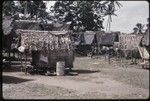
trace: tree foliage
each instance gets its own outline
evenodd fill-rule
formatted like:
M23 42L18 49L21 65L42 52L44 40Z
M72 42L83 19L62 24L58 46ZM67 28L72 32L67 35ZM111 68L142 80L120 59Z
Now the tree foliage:
M30 16L30 18L40 18L44 19L48 14L46 11L46 6L44 2L42 1L34 1L28 0L30 1L17 1L16 0L17 4L13 1L4 1L3 4L3 15L12 16L22 13L20 14L24 14L26 10L27 12Z
M3 15L6 16L4 15L9 16L13 16L15 13L17 7L15 5L14 1L4 1L3 4L2 8L3 10Z
M116 7L120 7L121 5L119 2L115 1L56 1L55 5L51 8L51 12L49 13L53 14L50 18L48 12L46 12L46 6L44 2L42 1L29 0L27 1L15 1L19 4L17 5L16 6L14 1L4 1L3 4L3 14L5 15L9 15L13 16L19 13L25 14L25 10L30 16L28 17L31 19L38 19L36 18L47 19L52 20L58 22L69 22L70 20L71 24L70 29L76 31L83 31L90 30L97 31L102 29L103 27L104 29L103 25L104 17L107 16L115 15Z
M104 19L103 18L104 16L111 15L117 15L114 13L116 10L115 6L118 5L119 8L122 5L119 2L115 1L57 1L52 9L51 8L51 13L54 13L54 21L62 22L66 22L71 21L71 29L75 31L79 31L92 30L97 31L102 29L103 28L102 24Z
M47 14L46 11L46 6L44 2L42 1L19 1L21 6L21 12L24 13L26 6L26 2L27 4L27 11L29 15L30 13L30 17L33 18L35 15L37 20L37 18L45 18L46 14Z

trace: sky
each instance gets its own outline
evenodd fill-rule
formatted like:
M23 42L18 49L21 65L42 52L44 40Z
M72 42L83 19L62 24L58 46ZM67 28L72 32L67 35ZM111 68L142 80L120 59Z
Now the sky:
M116 16L112 16L112 20L110 28L111 31L119 31L123 33L132 33L133 31L133 29L137 23L147 24L147 19L149 16L149 5L147 1L120 1L118 2L122 4L122 5L123 6L114 13L118 15ZM48 8L53 5L54 5L55 1L48 1L46 2L47 8ZM103 25L106 29L107 21L107 16L104 21ZM107 30L105 29L104 29L105 31ZM48 9L47 10L48 12Z

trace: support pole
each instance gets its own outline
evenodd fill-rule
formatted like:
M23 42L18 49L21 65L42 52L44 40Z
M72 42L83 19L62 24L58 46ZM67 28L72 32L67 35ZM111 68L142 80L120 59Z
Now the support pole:
M15 57L15 52L13 50L13 57Z
M21 73L22 71L23 66L22 63L22 53L20 54L21 56L20 55L21 63Z
M11 60L10 53L10 49L8 55L9 53L9 68L11 68Z

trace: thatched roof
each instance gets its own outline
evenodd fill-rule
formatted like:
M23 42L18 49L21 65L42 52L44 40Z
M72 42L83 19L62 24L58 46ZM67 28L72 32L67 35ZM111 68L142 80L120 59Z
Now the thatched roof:
M149 28L145 33L141 40L141 45L145 46L149 46L150 45L149 42Z
M61 24L57 23L53 23L49 24L43 24L44 30L51 31L68 31L70 28L70 23L65 23Z
M5 16L3 19L2 23L2 27L4 35L6 35L10 34L10 33L13 28L11 24L12 24L13 19L9 16Z
M55 51L60 50L71 50L73 49L72 44L70 37L70 32L66 31L43 31L27 30L18 30L15 32L21 35L21 46L23 46L26 48L24 49L35 50L42 50L46 51L57 50Z
M42 28L40 24L40 21L36 20L16 20L14 23L14 27L15 31L17 29L32 30L42 30Z
M109 46L107 45L112 46L116 40L117 36L117 33L109 33L101 32L97 32L97 40L99 45L103 45L106 46L104 45Z
M38 30L53 31L68 31L70 27L70 23L63 23L61 24L52 22L54 23L51 23L47 24L49 23L43 23L39 20L16 20L14 24L14 28L17 29L32 30Z
M70 27L70 23L65 23L61 24L57 23L53 23L53 29L51 30L56 31L68 31Z

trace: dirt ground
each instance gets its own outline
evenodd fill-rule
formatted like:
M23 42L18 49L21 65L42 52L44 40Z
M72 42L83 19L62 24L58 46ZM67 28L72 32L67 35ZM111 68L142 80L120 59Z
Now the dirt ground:
M4 72L2 73L3 77L3 82L2 86L3 96L4 99L145 99L149 98L149 70L147 69L143 69L138 65L130 65L131 61L132 60L125 60L127 59L119 60L111 59L111 63L109 65L108 63L104 56L100 56L99 58L94 58L92 59L88 57L77 57L75 58L74 67L72 71L72 73L78 73L78 75L53 76L37 75L29 75L31 74L26 75L22 72L17 72L13 71L9 72Z

